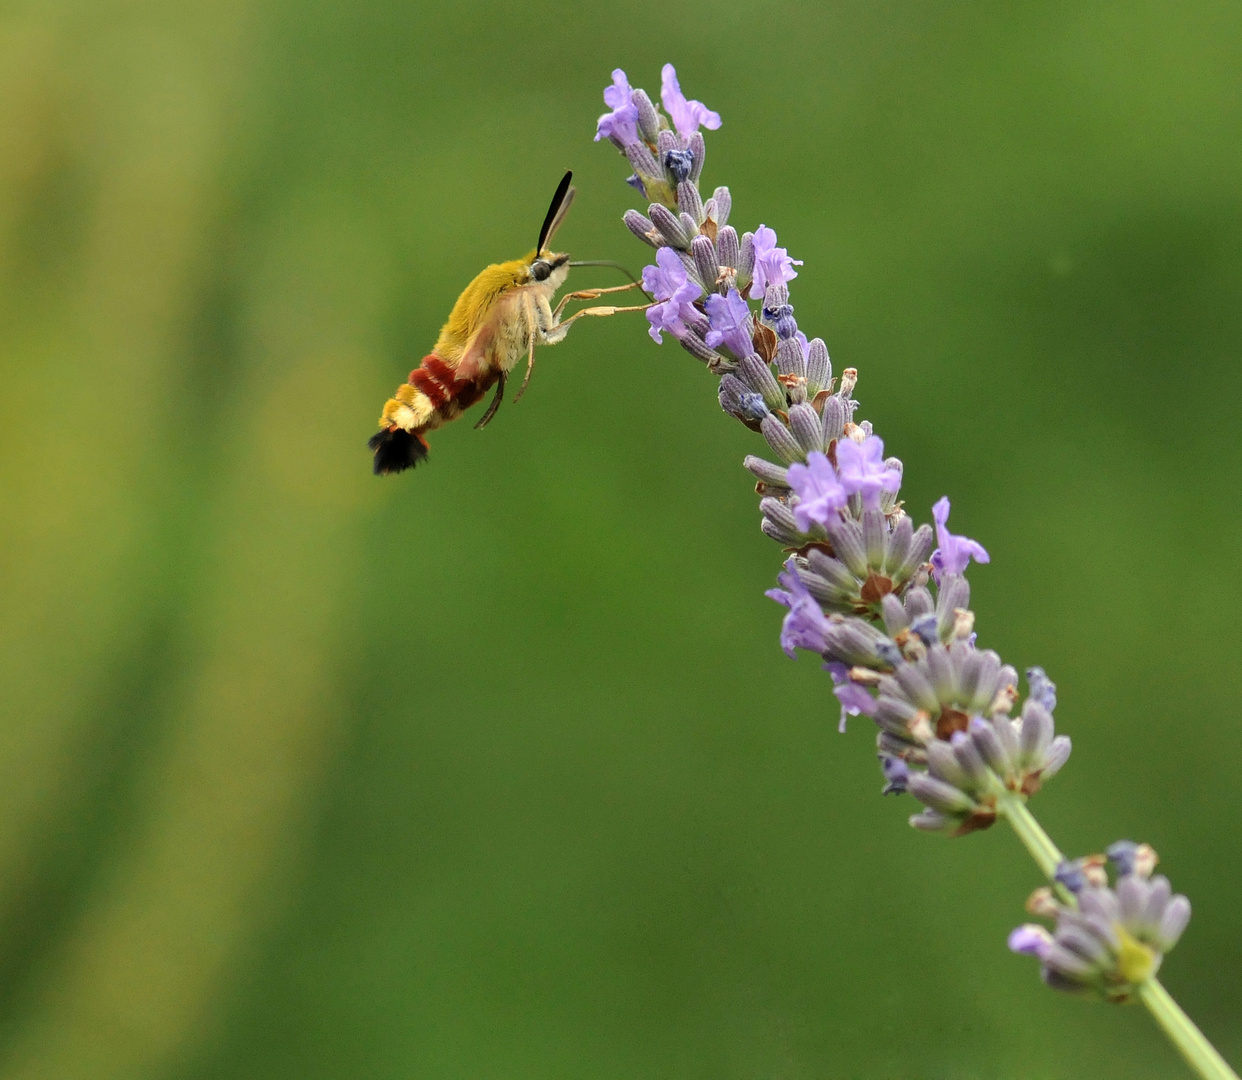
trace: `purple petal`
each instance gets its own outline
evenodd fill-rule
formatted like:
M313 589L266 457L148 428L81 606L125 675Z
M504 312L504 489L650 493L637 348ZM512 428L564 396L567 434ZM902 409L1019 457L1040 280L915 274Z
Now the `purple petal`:
M720 115L708 109L699 101L686 99L680 88L674 66L666 63L662 70L662 84L661 99L673 122L674 127L683 140L688 140L702 126L710 130L718 129L721 125Z
M1047 929L1036 924L1024 924L1011 932L1008 939L1008 946L1014 953L1029 955L1043 960L1053 942L1052 936Z
M638 141L637 125L638 113L637 105L632 102L632 91L624 70L617 68L612 73L613 85L604 90L604 101L612 110L599 117L595 139L608 138L620 148Z
M945 574L962 575L972 559L981 564L990 562L990 557L985 549L975 541L963 536L955 536L949 532L947 525L950 509L950 503L947 497L943 497L933 506L933 515L936 526L938 548L930 557L937 582Z

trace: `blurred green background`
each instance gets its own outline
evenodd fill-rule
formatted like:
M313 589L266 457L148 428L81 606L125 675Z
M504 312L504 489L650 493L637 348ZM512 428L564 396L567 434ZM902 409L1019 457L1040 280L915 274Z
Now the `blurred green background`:
M918 518L949 492L957 528L987 545L994 562L973 572L980 637L1020 668L1040 662L1060 685L1059 722L1076 754L1034 808L1064 849L1090 852L1121 836L1152 841L1196 914L1164 980L1227 1056L1242 1060L1239 602L1242 224L1242 9L1235 3L810 3L623 6L322 0L196 3L11 1L0 6L0 675L0 1078L474 1078L1165 1077L1182 1069L1144 1013L1053 996L1004 944L1038 875L1006 828L948 843L909 830L910 799L884 799L865 723L839 737L827 679L807 656L790 663L775 644L781 612L762 595L779 567L739 460L757 440L717 410L712 379L679 349L652 345L640 316L588 322L542 357L528 396L479 434L462 422L435 435L429 468L379 481L365 446L383 400L427 349L458 291L485 264L529 249L560 171L574 168L580 195L560 240L575 256L645 261L618 219L632 201L623 161L591 138L612 67L655 92L665 60L725 122L710 138L705 185L730 184L739 228L770 224L804 266L792 290L801 324L859 372L862 410L906 464L905 499ZM613 285L616 276L588 269L575 282Z

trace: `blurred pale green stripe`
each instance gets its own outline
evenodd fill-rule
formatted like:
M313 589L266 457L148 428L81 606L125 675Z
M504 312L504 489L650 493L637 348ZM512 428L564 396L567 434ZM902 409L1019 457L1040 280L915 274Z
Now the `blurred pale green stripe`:
M201 406L179 381L187 331L217 224L234 95L247 79L247 12L242 5L31 11L0 29L0 149L6 386L4 401L4 721L0 745L0 901L32 886L43 837L74 799L90 763L92 708L108 666L138 647L159 589L186 592L167 578L169 523L183 517L205 530L202 601L183 618L191 663L173 678L165 735L138 755L134 783L140 812L23 997L23 1023L2 1076L133 1077L158 1073L208 1021L219 979L281 891L273 880L296 850L295 819L337 712L333 651L339 644L359 504L353 474L360 439L352 418L375 409L358 380L368 367L348 312L295 301L316 293L356 296L361 277L346 259L299 270L306 260L275 237L268 270L300 287L251 317L262 354L234 394L236 412L225 418L230 451L200 510L178 506L188 442L209 438ZM41 213L81 215L81 245L40 278L42 235L22 220ZM65 205L40 209L58 169L67 172ZM331 312L330 327L305 325L316 311Z
M4 598L2 664L4 721L0 728L0 904L9 904L37 868L37 837L79 780L75 750L88 733L89 707L113 658L134 647L156 590L157 538L166 514L168 437L178 427L193 438L193 413L175 418L180 338L200 285L201 253L215 214L229 94L237 87L238 35L244 19L236 4L213 5L209 20L153 6L32 5L8 15L0 26L0 303L5 390L0 402L0 479L5 491L0 537L0 590Z

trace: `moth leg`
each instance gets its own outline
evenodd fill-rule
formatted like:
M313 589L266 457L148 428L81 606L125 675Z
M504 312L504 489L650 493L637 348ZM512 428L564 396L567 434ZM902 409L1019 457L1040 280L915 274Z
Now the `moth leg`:
M503 399L506 382L506 374L501 372L498 379L496 392L485 413L474 426L475 430L481 429L489 423L496 413Z
M535 359L535 335L532 333L530 337L527 366L522 383L514 399L515 404L520 401L526 390L532 375Z
M554 322L559 322L559 318L564 308L571 300L578 299L586 300L595 299L602 295L629 290L640 287L637 283L633 282L624 285L606 288L583 290L568 294L562 299L553 313Z
M560 342L566 334L570 325L578 319L585 316L607 317L620 313L635 311L644 311L654 305L651 304L622 307L610 306L602 306L586 308L575 313L567 319L560 321L555 328L555 341ZM548 340L553 340L550 334Z

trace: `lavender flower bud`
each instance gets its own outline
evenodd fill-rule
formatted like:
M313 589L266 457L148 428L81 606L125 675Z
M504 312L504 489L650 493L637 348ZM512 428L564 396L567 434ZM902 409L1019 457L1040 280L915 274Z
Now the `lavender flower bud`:
M945 647L937 642L927 647L926 662L927 674L939 703L943 704L955 701L958 695L957 680L953 664Z
M881 492L880 499L881 509L886 513L892 512L897 503L899 486L891 491L885 490ZM904 466L900 459L892 456L884 460L885 469L889 472L897 475L899 482L904 472Z
M956 575L943 575L937 597L936 607L941 640L950 640L955 620L955 610L968 608L970 592L968 584L964 578Z
M706 147L704 138L700 132L696 130L691 136L688 143L688 149L692 156L692 163L689 178L690 182L697 185L700 177L705 159Z
M929 525L923 524L911 532L908 549L904 551L894 546L898 530L894 529L894 541L890 543L890 549L885 562L886 572L893 582L895 587L900 587L912 577L917 569L926 563L934 544L934 533ZM901 520L909 525L909 518L903 515Z
M718 229L716 245L719 263L726 267L736 269L739 255L739 243L736 231L730 226L723 226Z
M764 309L775 310L788 304L789 296L787 286L783 283L775 282L767 286L764 294L763 305Z
M708 237L699 235L692 240L691 249L697 272L705 292L710 292L715 290L719 273L719 267L714 245Z
M788 412L791 431L806 453L822 450L820 419L811 405L804 403L792 405Z
M834 441L843 437L847 414L843 400L839 396L831 395L823 403L822 410L822 422L824 445L827 446Z
M667 242L662 233L656 228L651 220L636 210L630 209L625 212L623 219L627 227L636 237L654 248L665 246Z
M865 621L857 618L833 616L831 624L824 636L826 644L825 655L851 665L873 668L883 668L892 666L891 659L897 652L896 645Z
M909 824L913 827L926 832L934 833L947 831L952 823L950 819L934 810L925 810L919 814L909 817Z
M799 575L808 592L826 609L842 614L847 613L853 609L850 587L844 587L807 569L800 568ZM850 586L854 584L851 577Z
M916 585L907 590L904 600L905 605L914 625L921 618L934 613L934 602L929 591L925 587Z
M1013 775L1013 761L1008 755L1002 742L992 724L980 717L975 717L970 721L969 734L982 758L995 774L1005 780ZM1000 722L1007 725L1007 721L1002 718Z
M722 409L746 423L757 425L770 414L763 397L733 375L727 373L720 382L719 398Z
M802 531L798 526L792 512L784 502L776 498L766 497L760 500L759 508L764 517L779 527L785 534L793 536L801 540Z
M718 228L723 229L727 224L731 211L731 195L727 186L720 186L715 189L712 197L717 207L717 215L716 219Z
M869 570L861 526L855 520L846 518L828 522L825 527L837 557L860 581L868 578Z
M662 169L648 148L641 141L628 144L625 148L625 154L637 177L645 183L662 177Z
M655 228L663 237L667 245L679 250L688 250L691 234L686 233L680 220L667 208L659 203L652 203L649 208L649 216Z
M895 671L895 678L901 692L919 709L933 716L940 714L940 703L928 677L919 665L912 663L904 663Z
M805 364L799 343L795 340L786 338L778 341L775 359L778 371L782 374L805 378ZM816 428L821 428L821 421L817 411L815 417Z
M884 596L881 601L881 614L887 634L895 639L909 628L909 619L904 606L896 595L891 593Z
M967 733L959 731L952 735L950 742L955 758L975 790L986 790L992 783L991 774L977 744Z
M1045 763L1040 775L1040 781L1050 779L1058 773L1068 759L1072 750L1072 744L1070 738L1064 735L1058 735L1052 740L1045 758Z
M677 184L677 203L684 226L687 216L693 223L693 228L687 229L687 234L691 236L696 234L699 226L704 220L702 200L696 185L688 181L684 181Z
M798 404L806 401L806 383L804 375L804 364L800 346L796 340L781 340L777 346L775 360L781 383L785 388L791 404ZM824 450L820 415L809 405L813 418L816 431L816 450Z
M761 394L770 409L784 409L787 404L785 393L773 375L769 366L756 355L752 354L740 362L738 371L741 378L747 382L752 389Z
M963 789L970 786L970 782L961 767L950 745L942 740L934 740L927 748L928 771L934 777L959 789Z
M692 171L693 159L691 152L687 150L676 149L665 152L662 157L662 162L666 175L672 184L679 185L687 180Z
M784 547L797 547L804 541L799 533L788 532L767 518L762 518L761 523L761 531L768 537Z
M763 418L761 425L761 432L773 451L788 464L802 461L805 456L799 443L781 421L770 413Z
M657 137L657 151L661 159L670 151L682 149L677 133L667 128L659 131Z
M659 128L659 121L658 114L650 98L644 90L638 89L633 91L631 100L637 108L638 115L637 119L638 129L643 139L649 143L654 143L658 140Z
M718 353L706 344L703 338L694 333L689 333L678 339L679 344L695 358L708 364L715 374L721 374L734 370L734 365L726 360Z
M743 234L741 242L737 268L737 278L739 291L748 286L753 276L755 255L754 242L754 234L748 231ZM743 292L744 297L747 292Z
M699 226L701 222L701 205L700 208L700 215L696 216L686 212L679 213L679 219L686 236L690 238L697 234ZM697 189L694 189L694 195L697 199Z
M1051 714L1035 700L1028 698L1022 710L1018 760L1021 767L1026 770L1042 766L1044 757L1053 738L1054 724Z
M789 488L787 476L787 469L752 455L748 455L744 460L743 465L749 471L762 483L772 487Z
M812 548L807 555L807 560L810 567L814 572L844 589L856 592L858 584L857 579L840 560L829 555L817 548Z
M886 731L894 736L907 741L913 741L913 728L921 721L926 723L926 715L904 698L883 694L876 701L875 712L876 722ZM932 738L927 750L938 741Z
M810 340L806 362L807 392L811 399L822 390L828 389L832 380L832 370L827 347L821 338Z
M907 790L921 802L944 815L953 816L969 814L974 808L973 800L957 788L927 774L913 773L907 781Z

